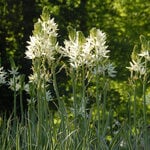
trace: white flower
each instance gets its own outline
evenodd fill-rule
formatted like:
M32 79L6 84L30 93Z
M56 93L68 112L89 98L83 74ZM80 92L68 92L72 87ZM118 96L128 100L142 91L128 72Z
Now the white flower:
M12 67L11 70L8 70L11 75L15 76L19 74L18 69L18 67Z
M106 68L107 68L108 75L111 77L115 77L117 72L115 69L115 67L112 63L108 63Z
M38 78L38 74L36 73L32 74L29 76L29 83L37 83L39 79Z
M24 89L28 94L29 92L29 84L28 83L24 85Z
M76 35L76 37L74 41L68 40L66 40L64 41L65 47L62 47L62 51L61 52L65 55L63 56L69 57L70 63L70 65L74 68L78 68L78 67L83 65L84 63L85 65L85 61L87 57L86 57L88 53L84 53L83 49L86 41L81 42L83 43L79 42L79 32L77 32Z
M51 19L46 21L43 21L40 19L37 21L41 23L43 31L45 31L43 32L48 34L46 35L52 35L56 37L57 37L57 32L58 28L57 30L57 25L54 21L54 18Z
M94 74L99 74L105 76L106 70L107 69L105 65L99 65L97 69L95 66L94 70Z
M104 76L105 76L107 73L109 77L115 77L117 72L115 69L115 66L111 63L105 63L107 64L99 65L97 70L95 67L94 72L94 74L100 74Z
M28 41L26 42L30 45L28 46L27 47L28 51L25 52L26 56L26 58L31 59L35 59L36 57L40 57L40 49L41 45L40 38L39 36L30 36L30 41Z
M132 60L132 62L130 62L130 67L125 67L128 69L132 72L136 72L140 74L140 75L144 75L146 73L146 69L144 65L144 62L143 64L139 58L137 61Z
M29 83L32 83L36 85L40 82L39 81L43 80L41 81L45 82L48 82L50 78L50 74L48 73L49 72L45 73L41 71L39 74L36 72L35 72L29 76ZM42 83L41 82L41 84L42 84ZM44 84L44 83L43 82L43 84Z
M44 20L38 19L37 26L37 28L35 25L35 30L36 30L33 36L30 36L30 41L27 41L28 45L27 47L27 51L25 52L26 58L31 59L39 58L44 57L51 61L52 60L54 60L54 54L57 52L55 52L58 47L56 40L57 36L57 26L53 19L49 20Z
M7 83L6 82L6 77L7 73L3 70L3 67L0 67L0 85L3 84Z
M38 101L34 98L30 98L32 99L27 99L27 101L29 105L34 104L36 103L34 102Z
M104 34L101 30L93 28L91 31L90 35L89 39L90 38L89 42L90 41L93 48L92 50L94 59L96 61L101 61L101 59L110 57L107 55L109 52L109 50L107 50L106 41L106 37L105 32Z
M52 101L52 96L50 91L46 91L46 100L48 101Z
M93 28L91 31L90 36L86 38L80 35L81 32L77 30L74 40L65 40L64 45L66 46L62 48L62 52L65 56L69 58L70 62L70 65L75 68L77 68L83 65L85 65L89 67L94 66L95 66L96 63L94 62L99 62L104 60L102 59L106 59L108 58L107 53L110 51L108 50L107 49L106 42L106 38L105 34L98 29Z
M138 55L145 58L146 60L150 61L150 52L148 50L144 50L146 51L143 51L139 54Z
M22 76L19 75L11 78L10 79L8 82L9 88L14 91L19 91L21 89L20 78Z

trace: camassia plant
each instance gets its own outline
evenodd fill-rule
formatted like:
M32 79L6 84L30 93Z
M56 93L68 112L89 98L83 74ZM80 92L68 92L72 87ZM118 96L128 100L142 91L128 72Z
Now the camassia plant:
M138 144L141 143L141 139L137 138L141 133L141 129L143 133L143 145L144 149L148 150L150 145L149 137L148 132L148 124L149 124L147 116L147 108L148 110L147 104L149 100L148 96L149 94L148 83L149 85L149 80L150 68L149 70L150 64L150 41L146 40L146 39L142 34L140 37L141 46L139 49L138 45L135 45L131 57L132 61L130 63L130 67L126 67L130 70L131 75L130 78L130 82L133 89L133 99L134 103L133 110L134 110L133 117L133 129L134 127L133 133L135 138L134 139L135 142L134 147L136 149L138 148ZM139 118L137 115L137 104L139 99L137 98L137 94L139 85L143 86L142 87L142 98L141 102L143 106L142 112L143 115L140 117L143 124L142 129L138 127L138 123L137 118Z
M37 21L34 26L33 34L27 42L27 49L25 53L25 58L32 61L32 74L28 77L29 81L25 84L24 77L18 74L18 68L12 63L12 69L9 73L11 77L9 80L8 73L4 71L3 67L0 68L0 85L4 84L8 84L10 88L14 91L14 106L13 113L16 118L3 119L0 124L0 131L2 135L0 138L0 149L4 150L6 149L51 150L59 149L60 150L90 150L109 149L114 150L123 148L132 149L131 139L129 135L130 129L126 133L123 127L119 129L117 133L113 133L112 123L113 115L112 110L107 108L107 94L110 84L110 79L115 77L117 72L114 65L109 58L109 51L106 41L106 34L99 29L93 28L89 31L89 35L86 37L81 31L77 31L71 27L68 27L68 39L64 40L63 47L59 44L57 39L58 35L58 25L55 23L54 18L49 17L49 10L44 8L41 16ZM148 80L148 72L147 67L149 59L149 52L147 52L143 44L141 53L135 55L135 59L132 59L131 66L127 68L131 71L131 80L134 81L136 77L142 79L143 87L143 120L144 124L143 128L144 138L144 144L148 147L147 123L146 106L146 84ZM67 98L63 99L64 95L60 95L62 92L57 81L57 74L62 67L66 72L72 93L64 96ZM27 113L23 112L22 96L20 96L21 114L22 118L21 121L17 119L16 104L16 96L21 95L23 90L25 90L29 96L28 100L28 106ZM137 126L136 105L135 101L134 110L134 125L132 129L137 137L139 130L135 130ZM50 101L54 103L57 110L54 111L49 107ZM89 108L87 104L92 103L90 98L94 99L94 102ZM136 139L134 144L139 143ZM133 99L136 100L136 95ZM53 88L52 92L49 90Z

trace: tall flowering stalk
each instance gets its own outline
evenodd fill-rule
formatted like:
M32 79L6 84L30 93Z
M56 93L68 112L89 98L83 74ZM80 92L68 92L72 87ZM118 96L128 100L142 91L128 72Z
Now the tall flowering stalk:
M31 103L35 101L37 101L38 116L38 129L39 127L38 136L38 144L42 146L43 145L45 141L43 141L42 137L44 137L42 130L43 123L45 122L45 128L49 127L47 123L48 119L48 101L51 99L47 99L47 92L48 94L47 88L47 84L50 80L51 77L53 73L51 70L54 71L54 69L51 69L55 63L55 56L59 47L58 48L57 37L57 24L55 23L53 17L51 20L47 9L48 8L44 8L41 16L35 24L33 34L34 35L30 36L30 41L26 42L28 43L27 50L25 53L27 59L31 59L32 61L32 69L33 73L29 77L29 87L33 87L32 88L28 90L32 97L31 97L30 101ZM48 97L48 98L52 98L50 97ZM31 112L32 113L33 109Z
M130 63L130 67L126 67L130 70L131 74L131 80L133 81L134 85L135 96L134 97L134 127L136 128L136 94L136 80L138 80L138 78L141 82L143 87L142 92L143 90L143 120L144 124L143 128L144 140L145 149L147 150L148 148L148 143L147 126L147 111L146 98L146 94L148 79L150 71L149 67L150 65L150 41L147 41L144 36L141 35L140 38L141 45L141 49L139 50L136 45L133 51L131 56L132 60ZM137 144L136 142L135 145Z
M30 81L29 82L35 84L33 85L37 85L37 88L45 88L45 83L49 81L51 76L51 73L49 68L51 68L54 63L55 59L55 56L57 52L58 47L57 38L57 24L55 23L53 17L51 20L46 8L45 10L44 8L41 18L40 17L34 27L33 35L31 36L30 37L30 41L26 42L28 43L27 50L25 53L27 59L31 59L32 61L32 69L33 73L29 78Z
M4 84L4 85L8 85L10 89L14 92L13 95L14 104L13 109L13 114L15 119L17 116L17 95L19 94L20 101L21 115L22 120L24 115L23 112L23 106L22 91L23 93L25 83L24 82L24 75L20 75L18 69L20 68L16 67L15 62L11 59L10 58L11 66L11 70L8 70L8 72L4 71L3 67L0 67L0 86Z
M13 65L11 70L9 70L9 72L11 76L10 80L8 82L9 88L14 91L14 110L13 111L15 119L17 115L16 114L16 110L17 106L16 108L17 102L17 98L16 100L17 94L17 90L18 92L21 87L19 80L20 80L20 76L18 70L18 68L14 66Z
M87 102L88 97L86 93L88 84L90 83L91 77L96 77L96 102L97 106L98 124L98 131L97 133L98 143L100 143L100 92L100 77L103 76L103 78L106 74L112 77L114 77L116 73L115 68L108 60L109 56L108 57L109 50L107 49L106 40L106 35L101 30L94 28L93 27L90 31L90 35L86 38L81 31L76 31L70 27L68 28L69 32L69 40L65 40L64 43L65 47L62 47L61 52L64 56L68 58L70 65L73 93L74 112L75 120L75 127L77 123L76 120L80 114L82 116L84 121L81 120L80 122L84 122L84 128L82 128L82 125L78 127L83 129L81 130L83 130L82 134L83 138L88 130L89 125L87 120L88 116L86 108ZM76 89L78 89L81 88L80 92ZM78 97L76 96L79 95Z

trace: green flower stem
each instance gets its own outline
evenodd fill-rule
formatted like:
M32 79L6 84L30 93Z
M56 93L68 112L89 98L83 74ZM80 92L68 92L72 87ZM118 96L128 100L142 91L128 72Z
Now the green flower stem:
M37 131L38 138L38 142L37 140L38 146L43 145L42 140L43 140L42 137L43 139L42 134L42 127L44 119L43 116L43 102L42 97L43 93L42 92L43 90L41 86L42 86L42 80L40 76L41 75L40 71L41 73L41 61L42 60L39 59L35 60L35 63L33 67L35 72L36 72L38 77L37 76L38 80L36 90L37 90L36 92L37 102L37 106L38 112L37 110L38 122L38 133Z
M136 113L137 105L137 101L136 103L137 99L137 98L136 94L137 96L136 89L136 85L137 87L136 82L135 80L135 85L133 85L133 95L134 105L134 109L133 107L134 111L133 115L134 121L134 127L135 137L134 142L135 140L134 146L135 144L135 149L137 149L137 127L136 129L137 123L137 117L136 115L137 111Z
M59 108L62 113L65 113L66 116L65 106L63 102L60 98L59 91L58 89L56 77L55 66L52 66L52 70L53 80L53 85L56 95L59 105Z
M83 141L83 149L86 149L86 138L87 124L86 108L86 102L85 91L86 91L85 87L86 89L85 84L85 68L83 64L82 66L82 78L81 76L82 82L82 98L81 96L82 102L84 104L82 104L84 111L83 109L84 113L83 111L84 115L83 113L84 119L84 128L81 130L85 130L83 132L83 138L84 136Z
M22 89L20 89L19 91L20 99L20 103L21 113L21 117L22 119L24 115L23 110L23 104L22 100L23 102L22 95Z
M73 97L73 104L74 110L75 124L75 128L77 124L76 118L77 118L78 107L77 98L77 93L76 89L77 83L76 75L76 71L73 67L71 74L73 75L71 75L72 83Z
M106 80L104 78L104 85L105 83L104 87L103 91L104 89L103 96L103 105L102 114L102 118L103 124L102 122L103 129L105 127L106 115L106 103L107 91L108 85L106 84L108 84Z
M27 143L28 150L32 150L32 126L31 128L32 124L30 119L27 124L28 126L28 128L27 133L28 131L27 141L28 145Z
M20 102L21 114L21 118L23 122L24 111L23 113L23 105L22 92L24 88L24 76L22 76L21 75L20 80L21 87L19 91L20 98Z
M67 114L66 113L65 106L63 102L60 98L59 92L57 84L56 75L55 70L55 66L52 66L52 70L53 80L53 85L56 95L58 102L59 105L58 110L60 112L61 120L61 126L62 134L62 138L65 139L66 135L66 130L65 125L67 120L66 119Z
M146 78L143 82L143 112L144 126L144 140L145 150L148 150L148 140L147 127L147 117L146 110L147 112L146 103Z
M100 105L100 99L99 95L100 97L99 93L100 95L99 90L99 79L100 77L98 73L98 64L96 67L96 99L97 113L98 120L97 131L98 145L98 149L100 149L100 140L101 128L100 113L101 108Z
M145 113L147 113L146 98L146 90L147 76L147 72L146 72L143 78L143 112L144 126L144 140L145 150L146 150L150 149L148 147L148 140L147 125L147 114ZM147 63L148 63L146 59L145 60L145 68L147 69L148 68Z
M76 129L78 125L77 117L78 109L77 94L77 90L76 92L77 88L76 90L77 84L77 80L76 75L77 77L76 72L77 71L73 68L72 67L71 74L72 86L73 98L73 102L74 116L74 129ZM74 150L76 149L77 145L77 138L75 137L76 135L75 133L75 135L74 138L75 136L74 141Z
M42 125L43 121L42 112L43 114L41 107L42 105L41 100L40 96L41 98L41 89L42 88L38 87L37 92L37 99L38 103L37 101L38 105L38 145L42 145L41 140L42 142Z
M14 80L14 111L13 109L14 113L14 116L15 120L17 116L16 109L16 99L17 95L16 86L16 80L15 76L13 76Z
M86 89L85 84L85 69L83 65L82 68L82 98L81 96L82 100L84 112L84 117L86 122L86 102L85 91L86 91L85 87Z

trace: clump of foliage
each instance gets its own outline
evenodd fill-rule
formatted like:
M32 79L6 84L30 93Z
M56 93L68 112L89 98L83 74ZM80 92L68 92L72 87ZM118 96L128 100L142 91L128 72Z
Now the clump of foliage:
M0 131L2 136L0 138L0 147L2 150L7 149L30 149L42 149L47 150L52 149L96 149L132 149L143 148L148 149L149 145L149 140L147 124L148 124L147 119L147 86L149 74L149 61L150 43L141 35L141 52L133 51L131 66L127 67L131 73L130 82L134 92L130 92L129 109L133 114L121 124L115 117L115 113L111 107L107 107L108 99L108 92L111 85L111 79L116 77L117 72L114 65L109 58L109 52L106 40L106 34L99 29L95 28L91 29L87 38L81 31L77 31L71 27L68 27L69 34L68 39L64 41L64 46L62 46L57 42L58 32L58 27L53 18L50 18L49 13L47 8L44 8L41 16L35 24L33 34L28 42L26 53L25 51L26 58L32 60L32 74L28 77L29 79L28 83L24 82L24 75L19 75L18 68L12 60L12 68L8 73L2 69L3 67L0 68L0 85L5 84L9 85L10 89L14 91L14 107L12 116L6 121L4 116L0 121ZM65 68L67 76L70 80L72 92L66 96L60 94L59 88L56 76L60 70ZM24 113L22 101L22 91L26 91L29 96L27 112ZM18 119L16 111L16 96L20 95L21 120ZM137 115L136 111L137 105L137 101L141 101L143 105L143 115ZM143 88L142 99L136 98L136 90L140 83ZM58 103L55 102L50 90L50 86L53 86ZM54 103L58 111L54 111L49 108L50 101ZM89 108L88 105L92 98L94 102ZM137 118L141 120L141 123L137 122ZM69 104L64 100L68 98Z

